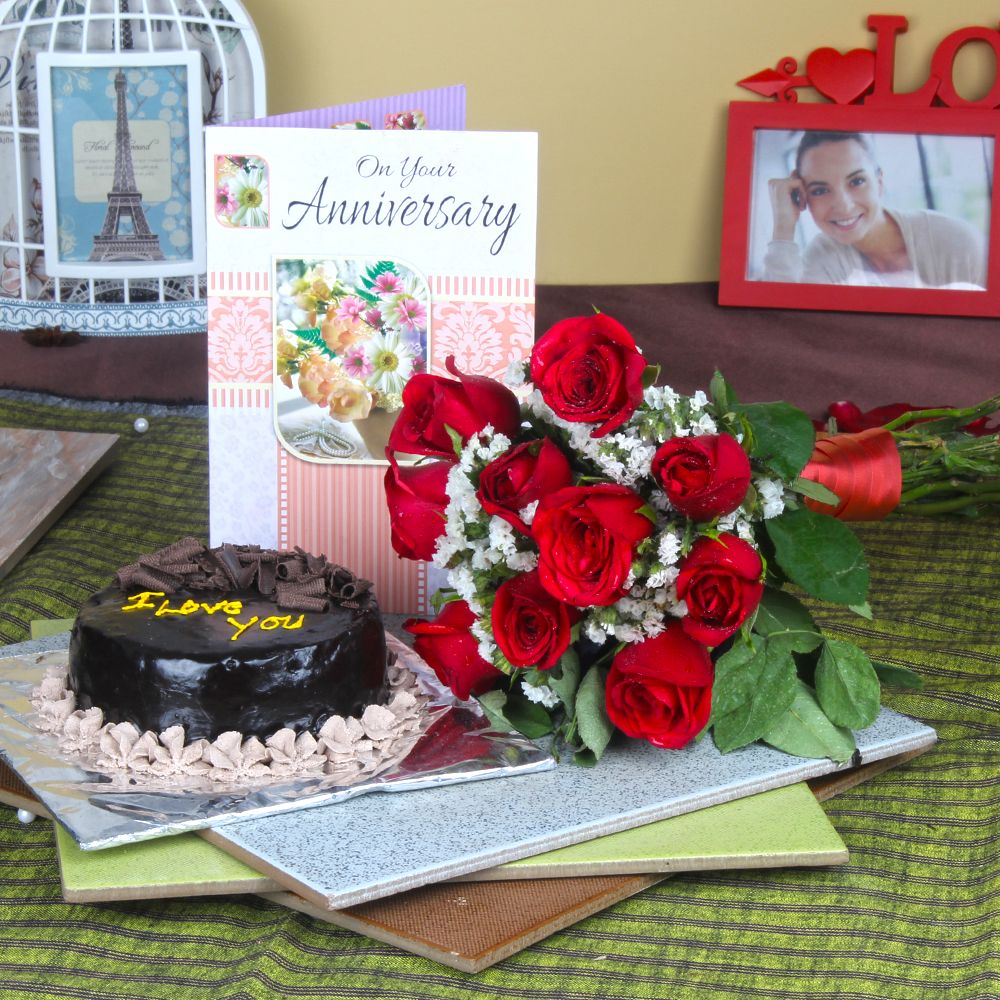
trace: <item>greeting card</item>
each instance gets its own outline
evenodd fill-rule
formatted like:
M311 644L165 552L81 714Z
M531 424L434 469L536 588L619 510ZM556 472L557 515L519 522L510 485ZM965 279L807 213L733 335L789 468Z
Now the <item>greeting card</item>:
M533 134L438 131L422 128L421 116L404 113L379 131L353 119L329 128L223 127L206 130L206 150L211 198L208 225L210 515L212 544L234 541L323 553L375 582L384 611L426 612L430 591L427 564L401 560L392 549L383 492L386 442L410 378L419 372L448 376L447 358L468 375L501 377L511 362L527 355L533 341L537 137Z

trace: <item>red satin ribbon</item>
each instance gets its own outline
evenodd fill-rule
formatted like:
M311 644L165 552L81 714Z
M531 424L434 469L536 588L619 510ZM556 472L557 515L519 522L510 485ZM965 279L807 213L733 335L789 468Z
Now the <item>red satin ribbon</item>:
M840 498L836 507L805 498L805 504L812 510L829 514L843 521L882 520L899 505L902 484L901 465L895 441L890 433L879 426L859 432L817 437L812 457L801 473L802 477L823 484Z

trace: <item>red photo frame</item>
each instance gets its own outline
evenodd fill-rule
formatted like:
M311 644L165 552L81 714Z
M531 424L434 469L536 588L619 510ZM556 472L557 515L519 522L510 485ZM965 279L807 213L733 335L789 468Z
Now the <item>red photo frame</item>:
M1000 316L1000 194L997 190L996 150L1000 144L1000 113L974 108L881 109L857 105L732 103L729 109L719 300L720 305L949 315ZM832 231L831 216L809 196L796 221L794 239L774 244L776 218L768 183L777 178L776 199L786 195L780 178L792 178L799 134L814 132L857 133L874 140L875 152L868 148L868 160L875 165L879 194L906 240L909 267L882 275L859 252L843 250L851 239ZM967 262L973 253L954 236L920 240L929 230L975 239L975 266ZM864 210L846 220L833 220L838 228L850 227ZM904 204L891 205L894 171L896 195ZM892 155L889 163L882 164L880 147ZM848 257L860 264L848 270ZM850 145L835 141L827 147Z

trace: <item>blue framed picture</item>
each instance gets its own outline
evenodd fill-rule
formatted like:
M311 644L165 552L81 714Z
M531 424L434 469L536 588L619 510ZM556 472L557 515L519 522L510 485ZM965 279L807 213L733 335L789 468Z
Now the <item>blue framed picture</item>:
M44 53L37 56L39 103L39 148L41 161L44 247L48 273L55 276L124 278L180 275L205 270L204 197L200 77L200 56L194 52L78 54Z

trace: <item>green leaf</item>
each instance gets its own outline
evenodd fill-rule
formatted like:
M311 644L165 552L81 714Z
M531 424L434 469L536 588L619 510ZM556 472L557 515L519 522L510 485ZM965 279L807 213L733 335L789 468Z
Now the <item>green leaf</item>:
M710 382L709 389L710 397L720 413L724 414L732 411L738 404L737 398L732 388L720 372L716 369Z
M788 582L787 577L778 564L775 556L774 545L766 531L758 531L756 537L760 554L765 566L765 584L776 589L780 589Z
M872 724L878 715L880 706L880 687L879 680L867 655L854 644L840 640L827 639L818 662L815 676L816 692L820 703L828 718L837 725L855 729L862 729Z
M880 681L884 685L912 689L921 689L923 682L919 674L908 668L896 665L892 665L872 660L872 665Z
M464 444L461 434L447 424L443 425L450 438L457 458L461 459L461 455Z
M868 602L867 601L859 605L853 605L849 606L850 610L859 616L864 618L869 621L873 620L873 612Z
M777 722L763 737L764 741L778 749L797 756L815 758L828 757L839 763L851 760L856 747L853 735L849 730L835 726L825 715L810 688L799 681L793 702Z
M576 692L579 685L581 672L578 653L571 645L562 656L557 665L548 672L548 685L558 696L565 707L568 715L572 716Z
M713 686L713 736L719 752L725 753L755 741L772 728L794 700L797 680L794 662L788 649L753 636L750 644L737 644L717 661Z
M769 403L741 404L734 407L736 411L743 414L749 422L753 433L751 456L757 458L769 466L784 480L795 480L813 453L815 434L811 419L802 411L784 402Z
M648 518L654 525L658 523L657 511L649 504L644 504L635 511L635 512ZM604 481L602 478L600 481Z
M791 482L791 488L802 495L814 500L835 507L841 502L839 496L825 486L817 482L798 476Z
M321 328L302 328L294 331L297 337L312 347L318 350L326 356L332 358L336 357L335 352L329 348L322 336Z
M576 697L576 716L577 732L583 747L594 754L595 760L600 759L612 735L614 728L608 718L605 703L605 679L599 668L593 666L583 678L579 686Z
M439 613L443 607L447 604L461 599L459 594L455 591L447 588L441 588L434 593L431 597L431 604L435 613Z
M508 721L504 713L507 696L503 690L495 689L478 696L477 699L487 717L495 730L509 733L515 731L515 727Z
M373 288L376 279L382 274L387 273L398 274L397 268L394 262L383 260L369 266L366 270L366 274L362 277L361 281L365 288L369 289Z
M827 515L814 512L804 507L793 511L787 510L779 516L765 521L767 532L774 545L776 561L791 580L819 599L850 606L861 605L866 601L869 581L868 568L862 547L854 533L844 524Z
M643 388L648 388L654 385L660 374L661 366L657 364L652 365L648 365L643 371L641 379Z
M768 586L765 590L754 623L754 631L767 638L771 643L780 644L792 652L808 652L822 643L822 636L807 608L796 598L784 591Z
M516 730L529 739L536 739L553 731L553 724L549 712L541 705L527 700L518 685L508 692L504 712L505 718Z

